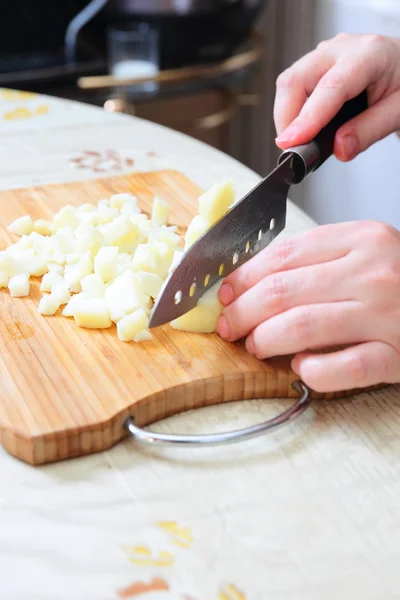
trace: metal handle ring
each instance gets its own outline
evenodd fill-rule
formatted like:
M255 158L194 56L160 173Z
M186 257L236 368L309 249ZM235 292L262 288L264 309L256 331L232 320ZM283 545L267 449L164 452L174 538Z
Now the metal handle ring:
M248 440L262 435L281 426L290 422L299 416L309 407L311 402L310 393L307 387L300 381L295 381L292 387L300 396L294 405L279 415L261 424L233 431L211 434L199 434L189 435L167 434L157 433L145 430L136 425L133 417L128 417L124 424L125 427L135 440L144 443L154 445L165 445L174 446L178 445L191 446L216 446Z

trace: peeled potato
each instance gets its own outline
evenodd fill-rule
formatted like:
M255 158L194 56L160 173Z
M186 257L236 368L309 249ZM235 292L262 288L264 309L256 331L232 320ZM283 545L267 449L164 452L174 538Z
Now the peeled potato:
M226 213L229 207L234 201L235 197L234 190L231 180L228 180L221 183L218 183L213 186L199 198L199 215L205 219L211 226Z
M218 292L222 282L218 282L200 298L196 307L187 313L176 319L170 323L171 327L178 330L197 333L211 333L216 331L218 320L221 314L223 308L218 299Z

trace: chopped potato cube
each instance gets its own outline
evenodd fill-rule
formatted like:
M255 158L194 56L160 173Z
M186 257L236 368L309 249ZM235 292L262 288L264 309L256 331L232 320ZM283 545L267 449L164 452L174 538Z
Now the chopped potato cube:
M141 271L137 272L137 278L140 283L142 290L145 295L152 297L154 300L159 294L163 284L163 280L158 274Z
M107 245L112 245L118 240L122 238L131 232L132 228L132 224L128 216L124 215L120 215L112 221L103 225L99 226L99 230L104 237Z
M210 227L209 221L207 221L203 216L197 215L192 221L189 226L186 232L185 237L185 251L195 243Z
M10 279L8 284L8 288L12 297L19 297L28 296L30 288L29 277L27 274L22 273L14 276Z
M56 273L62 276L63 276L64 272L64 268L63 266L56 263L49 263L48 266L48 272L51 273Z
M140 244L137 248L133 257L132 264L132 268L136 271L145 271L157 273L158 264L159 262L157 249L149 244Z
M126 205L137 206L137 198L129 193L121 193L112 195L109 202L110 206L122 212L122 208Z
M152 219L153 226L158 227L162 225L166 225L168 221L170 213L170 208L167 202L155 197L153 201L152 210L151 221Z
M31 234L33 227L33 222L30 216L26 215L21 217L17 219L12 223L8 226L8 230L13 233L20 236L27 235Z
M97 274L88 274L82 279L81 284L83 294L87 298L100 298L104 297L106 288L102 278Z
M46 316L51 316L55 314L59 308L60 304L56 298L49 295L44 295L40 300L38 308L38 312Z
M26 267L15 258L7 251L0 251L0 272L5 273L8 277L12 277L19 274L23 272L27 272Z
M79 219L76 213L76 209L71 205L67 205L61 208L59 212L54 215L53 223L56 230L61 228L68 227L75 229L79 224Z
M74 319L76 324L81 327L96 329L102 329L111 327L112 323L105 300L101 298L80 298L74 307Z
M139 309L134 312L122 318L117 324L117 330L118 338L122 341L126 342L133 341L134 337L138 334L144 329L148 328L148 323L149 321L147 316L143 309Z
M64 280L62 276L57 273L53 272L47 272L49 273L44 274L43 278L42 278L40 287L40 291L47 292L51 292L52 290L55 285L64 283Z
M59 283L54 285L51 291L51 297L56 299L60 306L65 305L71 300L71 295L67 283Z
M221 183L218 183L213 186L206 192L199 197L199 215L205 219L211 226L223 216L224 216L230 206L235 200L234 189L231 181L228 180Z
M139 343L145 341L150 341L154 338L153 337L151 333L148 329L144 329L134 336L133 341Z
M105 291L105 299L110 312L111 319L115 322L119 321L124 316L139 308L146 309L149 305L149 299L143 292L141 288L140 282L132 271L125 271L122 275L118 276Z
M54 230L54 226L52 222L52 221L47 220L43 219L39 219L34 221L33 226L33 231L40 234L44 236L49 236L53 234Z
M114 278L116 273L118 252L118 248L113 246L109 246L107 247L102 247L98 252L94 260L94 272L101 277L104 283L106 283Z
M5 288L8 286L9 278L5 273L0 273L0 289Z
M216 331L219 318L223 308L218 299L218 291L223 281L220 281L203 294L195 308L170 323L171 327L178 330L199 333L211 333Z

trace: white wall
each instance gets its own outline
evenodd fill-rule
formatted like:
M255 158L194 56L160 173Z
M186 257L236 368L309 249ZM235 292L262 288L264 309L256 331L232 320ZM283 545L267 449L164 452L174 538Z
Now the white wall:
M308 212L319 224L358 219L376 219L388 222L400 229L400 138L394 134L388 138L377 144L350 164L342 164L332 158L318 171L312 175L299 188L293 188L292 199ZM330 38L342 31L357 33L368 33L373 32L400 37L400 0L317 0L312 43L313 47L321 40ZM286 40L284 44L293 44L292 40ZM289 5L294 0L285 0Z

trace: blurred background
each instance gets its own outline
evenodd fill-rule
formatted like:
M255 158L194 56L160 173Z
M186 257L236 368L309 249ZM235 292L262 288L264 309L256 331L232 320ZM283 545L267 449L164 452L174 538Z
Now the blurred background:
M272 116L276 77L284 69L322 40L332 37L341 31L367 33L373 32L400 37L400 0L91 0L2 0L0 10L0 87L39 92L95 105L107 111L133 114L176 129L214 146L236 158L263 176L275 166L278 154L274 143L275 133ZM394 134L374 147L350 165L342 165L332 160L300 186L292 189L291 198L319 223L371 218L386 221L400 228L400 138Z

